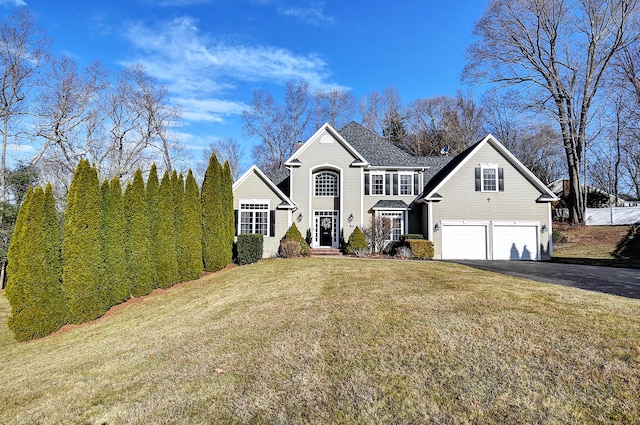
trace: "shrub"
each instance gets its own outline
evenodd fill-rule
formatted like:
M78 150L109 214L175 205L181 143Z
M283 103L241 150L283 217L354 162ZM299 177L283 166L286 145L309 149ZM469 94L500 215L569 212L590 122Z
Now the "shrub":
M356 227L349 237L346 247L346 253L350 255L354 255L359 256L365 255L367 251L367 241L365 236L363 232L356 225Z
M421 234L406 234L401 236L401 240L404 242L408 240L420 240L424 239L424 236Z
M287 231L284 236L281 240L281 244L280 247L282 248L282 242L294 241L299 244L300 251L300 255L304 256L308 256L310 253L308 244L302 236L295 223L294 222L290 228ZM282 255L286 258L289 256Z
M239 234L237 241L237 260L239 265L243 265L255 263L261 259L263 254L263 234Z
M421 259L429 259L433 258L434 254L434 247L432 242L428 240L423 239L419 240L413 239L405 241L409 246L414 257Z
M563 233L558 230L554 229L552 232L552 239L553 243L565 243L567 242L567 238Z
M294 240L282 240L280 244L279 255L285 258L294 258L302 256L302 251L301 246L299 242Z
M396 248L395 253L396 257L403 259L410 259L413 257L411 249L407 246L400 246Z

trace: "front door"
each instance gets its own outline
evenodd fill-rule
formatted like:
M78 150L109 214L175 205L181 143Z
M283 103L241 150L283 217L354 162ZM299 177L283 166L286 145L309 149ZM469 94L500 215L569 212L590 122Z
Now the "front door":
M338 211L315 211L315 218L314 241L313 246L320 247L338 247Z

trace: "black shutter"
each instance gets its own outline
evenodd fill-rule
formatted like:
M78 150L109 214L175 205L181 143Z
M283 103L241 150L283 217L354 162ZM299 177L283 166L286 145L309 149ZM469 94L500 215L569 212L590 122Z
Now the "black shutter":
M504 191L504 169L502 168L498 168L498 185L499 191Z
M270 213L270 236L273 237L275 236L275 226L276 216L276 212L275 210L271 210Z
M365 189L364 187L365 193L365 195L369 195L370 193L370 177L369 173L365 173L364 177L365 185Z
M239 234L238 227L238 210L234 210L234 221L235 235L237 235Z
M387 195L391 195L391 175L389 174L385 174L385 194Z
M393 195L398 195L398 174L393 174Z
M413 194L417 196L419 193L420 195L419 180L419 174L415 173L414 174L414 192Z
M481 169L480 167L476 167L475 170L475 191L481 191Z

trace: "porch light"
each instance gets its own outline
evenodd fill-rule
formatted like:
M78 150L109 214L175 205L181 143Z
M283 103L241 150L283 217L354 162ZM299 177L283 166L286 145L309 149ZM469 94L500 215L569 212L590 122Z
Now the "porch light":
M347 220L350 224L354 219L354 218L353 214L350 214L347 219Z
M301 222L303 217L301 213L297 216L296 220L297 222Z
M439 229L439 223L436 223L434 227L434 231L436 231L436 233Z
M548 229L546 224L543 224L541 227L541 231L542 233L546 233Z

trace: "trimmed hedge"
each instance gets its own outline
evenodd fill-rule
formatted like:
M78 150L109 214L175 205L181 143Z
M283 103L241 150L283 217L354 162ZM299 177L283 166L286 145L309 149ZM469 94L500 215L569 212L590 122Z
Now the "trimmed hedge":
M239 265L243 265L255 263L261 259L263 254L263 234L239 234L237 241L237 260Z
M411 249L413 256L420 259L429 259L433 258L434 254L434 246L432 242L428 240L422 239L410 239L405 241Z
M295 223L294 222L290 228L287 231L284 236L281 240L281 247L284 242L288 242L293 241L297 242L300 246L300 255L305 256L311 255L310 254L309 246L306 241L302 236ZM284 254L280 249L280 255Z
M425 239L423 235L421 234L406 234L401 236L401 239L404 243L404 241L413 240L421 240Z

